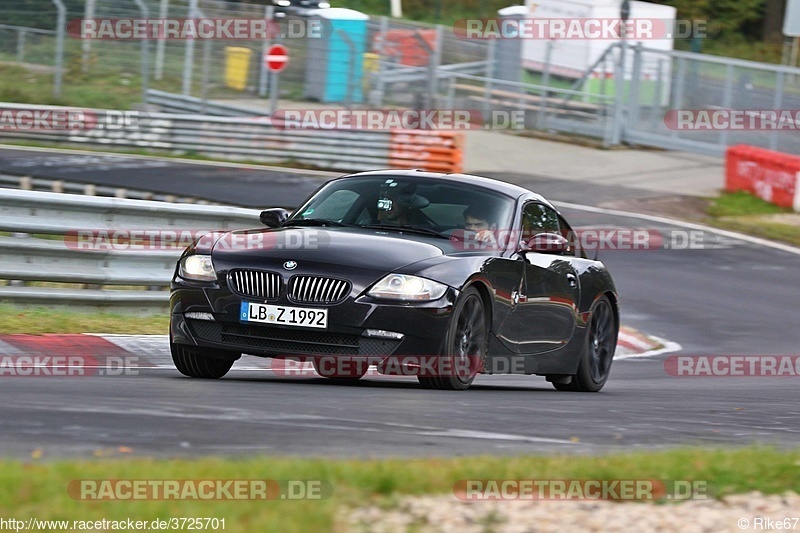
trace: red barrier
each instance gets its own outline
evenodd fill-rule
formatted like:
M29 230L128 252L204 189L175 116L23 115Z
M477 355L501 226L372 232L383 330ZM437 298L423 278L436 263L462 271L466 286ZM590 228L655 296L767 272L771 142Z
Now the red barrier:
M726 155L726 191L747 191L763 199L781 207L792 208L796 211L800 211L800 156L792 155L745 145L739 145L728 148Z
M380 51L383 56L390 58L399 65L410 66L426 66L429 62L430 51L436 49L436 30L392 29L384 33L379 33L375 35L373 47L374 51ZM378 43L383 38L382 49Z

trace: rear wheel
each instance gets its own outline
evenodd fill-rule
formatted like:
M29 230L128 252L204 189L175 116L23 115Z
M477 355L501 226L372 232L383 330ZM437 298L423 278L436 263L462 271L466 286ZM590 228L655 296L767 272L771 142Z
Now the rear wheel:
M231 368L240 355L235 352L231 352L205 349L178 344L170 343L172 358L177 370L186 376L204 379L217 379L223 377Z
M487 353L488 334L486 317L483 301L475 288L470 287L463 293L454 310L446 340L445 354L441 356L441 363L436 370L436 375L430 376L419 375L418 380L424 388L444 390L465 390L472 384Z
M603 296L598 300L592 313L586 345L579 364L578 370L569 384L553 383L555 389L563 391L590 392L597 392L602 389L609 376L616 346L618 329L611 304L607 297Z

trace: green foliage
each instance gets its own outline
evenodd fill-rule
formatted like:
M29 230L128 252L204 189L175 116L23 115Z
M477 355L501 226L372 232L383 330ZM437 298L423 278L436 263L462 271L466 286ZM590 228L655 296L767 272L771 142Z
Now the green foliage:
M55 29L57 22L57 9L51 0L14 0L0 3L0 20L4 24L37 28L42 29ZM67 20L83 15L86 0L62 0L67 9Z
M752 215L771 214L784 212L788 212L789 210L781 208L773 204L744 191L727 192L715 200L709 208L709 214L714 217Z
M516 3L523 3L522 0L518 2L505 0L403 0L402 5L404 17L413 20L445 23L468 17L481 17L486 18L496 16L497 10ZM381 15L390 15L390 0L334 0L331 4L335 7L346 7L370 14Z
M708 21L710 29L718 31L722 35L733 33L742 33L752 38L760 38L760 24L754 29L754 23L760 23L763 19L763 12L765 0L654 0L654 3L669 5L676 7L678 11L677 15L679 19L702 20Z
M92 454L100 460L42 462L50 457L32 449L32 459L25 462L7 461L0 462L0 516L34 516L40 519L79 520L120 519L149 520L177 516L226 518L226 531L346 531L342 513L348 509L375 504L384 509L395 507L402 496L432 494L453 495L453 485L460 480L477 479L562 480L566 479L685 480L706 482L709 496L716 498L758 490L766 494L780 494L786 491L800 492L797 451L754 448L723 450L692 448L653 453L635 453L599 456L577 456L468 457L444 459L347 460L264 457L232 459L211 458L158 460L136 457L140 450L132 445L96 449ZM332 489L329 499L298 501L165 500L79 501L71 498L66 489L71 480L96 480L115 479L220 479L322 480ZM675 512L693 512L691 503Z

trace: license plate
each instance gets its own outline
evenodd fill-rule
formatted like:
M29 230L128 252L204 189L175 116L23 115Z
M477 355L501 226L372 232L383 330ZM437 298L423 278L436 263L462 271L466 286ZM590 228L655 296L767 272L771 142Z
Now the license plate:
M328 309L317 309L279 306L248 302L241 302L240 321L301 327L327 329Z

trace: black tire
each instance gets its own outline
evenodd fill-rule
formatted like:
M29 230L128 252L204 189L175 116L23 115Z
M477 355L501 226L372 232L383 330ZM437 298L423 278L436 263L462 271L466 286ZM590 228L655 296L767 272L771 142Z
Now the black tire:
M441 357L445 358L441 367L449 370L433 376L425 376L419 375L418 379L423 388L443 390L466 390L473 382L486 356L488 343L488 330L486 316L483 301L478 291L471 286L462 294L455 307L446 338L445 352Z
M603 388L609 376L617 343L618 328L611 303L606 296L602 296L596 303L592 312L584 350L580 360L577 373L573 376L570 384L553 383L555 389L563 391L588 392L598 392Z
M226 375L240 355L234 352L215 351L213 356L209 355L211 351L179 344L170 343L173 362L179 372L189 377L205 379L217 379Z
M367 372L369 368L368 364L355 362L342 372L337 369L333 372L326 370L319 357L313 357L312 361L315 371L321 376L334 381L344 383L355 382L361 379Z

